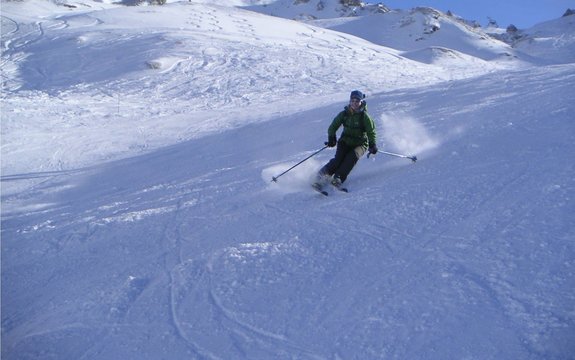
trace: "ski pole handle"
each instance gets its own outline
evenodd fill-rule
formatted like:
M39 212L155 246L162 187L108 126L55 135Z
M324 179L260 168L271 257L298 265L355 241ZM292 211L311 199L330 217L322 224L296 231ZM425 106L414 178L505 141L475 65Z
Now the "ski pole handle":
M380 150L377 152L397 157L406 158L407 158L411 160L415 163L417 161L417 157L415 156L411 156L399 154L384 151ZM367 156L369 159L369 157L371 154L370 152Z

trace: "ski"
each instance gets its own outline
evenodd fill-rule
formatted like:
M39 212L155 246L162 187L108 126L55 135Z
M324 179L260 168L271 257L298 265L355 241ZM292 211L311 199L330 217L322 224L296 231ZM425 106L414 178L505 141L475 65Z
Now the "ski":
M330 194L326 191L325 191L321 185L317 183L313 183L315 184L312 184L312 188L316 191L325 196L327 196Z
M332 183L333 188L339 191L343 192L348 193L348 189L342 186L340 182L339 186L335 184Z

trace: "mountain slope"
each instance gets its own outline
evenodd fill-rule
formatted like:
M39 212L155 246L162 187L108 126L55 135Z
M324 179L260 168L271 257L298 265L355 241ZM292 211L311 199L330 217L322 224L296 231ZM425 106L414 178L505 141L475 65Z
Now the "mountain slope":
M473 28L458 18L450 16L431 8L419 7L406 11L385 9L381 10L379 6L369 5L362 8L354 7L345 7L335 0L331 2L321 2L324 6L320 9L314 8L315 2L305 2L301 4L293 4L288 1L278 1L270 5L254 7L255 10L271 15L282 14L287 17L294 18L294 11L303 11L309 18L307 22L315 25L360 37L373 43L404 51L412 51L432 47L449 47L457 51L486 60L495 60L514 55L514 51L509 45L490 37L479 28ZM363 16L347 16L341 9L347 9L353 13L353 9Z
M56 358L146 358L191 356L201 358L355 358L430 358L462 357L561 358L572 352L569 329L574 324L568 309L575 303L569 284L574 251L568 217L572 210L573 166L566 155L575 150L565 95L572 90L573 67L539 72L511 74L505 76L518 96L499 97L504 82L494 90L492 77L432 89L391 92L371 100L383 135L402 134L406 141L425 139L436 146L433 151L419 152L417 164L381 157L374 161L362 160L348 183L352 192L323 199L308 189L305 180L330 154L318 157L272 184L269 179L293 162L274 164L277 159L300 159L328 123L315 121L309 136L277 149L278 142L300 138L298 129L317 118L327 118L335 109L323 108L189 142L68 177L57 177L37 188L34 203L46 204L38 211L4 215L3 232L3 297L4 355L48 350ZM558 110L549 120L535 98ZM445 95L455 101L450 105L430 106ZM215 147L207 154L200 149L233 141L236 147ZM530 114L515 118L516 107ZM65 183L72 189L51 194ZM280 139L265 135L282 132Z
M575 62L575 23L575 16L571 15L562 17L559 19L542 23L535 26L529 29L516 41L515 46L517 49L537 58L542 59L545 63L558 64Z
M249 8L266 14L290 18L300 18L311 24L360 37L373 43L403 51L406 57L418 60L422 53L436 53L438 49L447 49L452 53L462 53L471 60L471 64L480 60L495 62L502 66L516 67L518 58L521 62L552 64L572 63L575 50L572 40L575 36L574 16L567 16L537 25L532 28L518 31L514 34L506 34L506 30L489 27L485 29L471 25L465 19L426 7L417 7L407 11L389 9L382 4L357 6L344 6L337 0L319 2L323 5L319 7L315 2L295 2L278 0L270 4L250 7ZM436 63L450 68L454 62L443 63L443 56Z
M6 105L3 144L4 150L19 155L3 160L2 170L10 175L38 171L57 171L84 166L95 161L147 151L168 142L188 139L242 124L248 107L251 119L267 120L267 113L301 110L332 102L333 93L345 94L352 88L360 87L369 94L372 89L406 87L456 79L493 71L499 65L478 61L459 62L463 66L447 66L441 61L429 65L415 62L399 55L397 50L371 43L353 36L230 7L183 2L160 7L121 7L85 2L75 10L61 6L48 8L42 1L8 2L3 7L4 46L2 87L11 95L3 100ZM43 121L45 117L65 118L57 123ZM38 13L39 21L24 14ZM23 136L30 146L20 147ZM129 136L133 129L138 129L138 136ZM19 156L30 160L25 162L18 161ZM4 189L10 192L14 182ZM79 138L92 140L78 143Z
M336 0L321 0L317 1L301 0L274 0L261 2L254 1L255 4L246 4L243 6L247 9L268 15L297 20L330 19L334 18L347 17L377 13L382 13L390 11L384 4L370 4L360 1L350 0L346 1Z
M3 29L15 23L10 33L3 32L3 61L13 67L3 75L2 156L2 357L25 359L294 359L325 359L568 358L572 355L574 235L573 214L575 141L572 121L575 66L570 64L498 70L486 61L465 70L470 58L454 57L451 64L461 72L405 59L399 52L349 35L227 7L178 3L163 7L123 8L42 16L27 22L21 12L3 6ZM272 183L270 179L323 146L330 120L346 103L350 89L367 87L369 110L378 127L380 149L418 155L418 163L383 155L360 161L347 182L351 192L323 197L309 189L310 178L334 153L328 148ZM62 61L76 75L64 81L65 71L44 80L30 70L59 71ZM76 62L58 58L57 53L75 56Z
M513 55L514 51L509 45L489 37L479 29L472 28L436 10L428 8L416 8L408 12L396 12L335 20L318 20L315 24L322 25L333 30L356 35L378 44L404 51L412 51L434 46L450 47L453 49L484 60L500 60Z

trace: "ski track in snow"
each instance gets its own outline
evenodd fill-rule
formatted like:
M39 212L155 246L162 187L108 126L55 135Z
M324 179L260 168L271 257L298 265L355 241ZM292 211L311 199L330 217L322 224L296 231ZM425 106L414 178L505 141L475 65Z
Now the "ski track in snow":
M131 359L135 358L254 359L424 359L468 358L563 359L573 355L574 300L573 289L574 243L573 211L575 138L572 122L575 67L571 64L527 67L518 60L517 67L446 54L456 70L407 60L400 52L349 35L234 8L181 2L163 7L119 7L98 3L107 10L68 13L27 22L7 4L2 16L2 136L2 357L25 359ZM381 149L417 155L417 163L382 155L360 160L346 184L351 193L332 192L326 198L309 189L310 178L334 153L330 148L271 183L270 179L322 147L330 121L346 102L349 86L368 90L369 111L377 125Z

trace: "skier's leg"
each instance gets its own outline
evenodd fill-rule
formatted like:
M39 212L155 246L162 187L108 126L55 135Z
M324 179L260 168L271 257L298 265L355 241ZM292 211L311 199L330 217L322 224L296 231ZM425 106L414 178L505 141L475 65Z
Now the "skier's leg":
M366 151L367 150L365 146L359 146L347 152L340 165L334 173L334 177L338 177L342 183L345 181L357 162Z
M334 157L325 165L320 169L319 173L320 175L329 176L333 175L336 171L341 165L344 161L346 156L350 149L350 148L340 141L337 146L336 153Z

